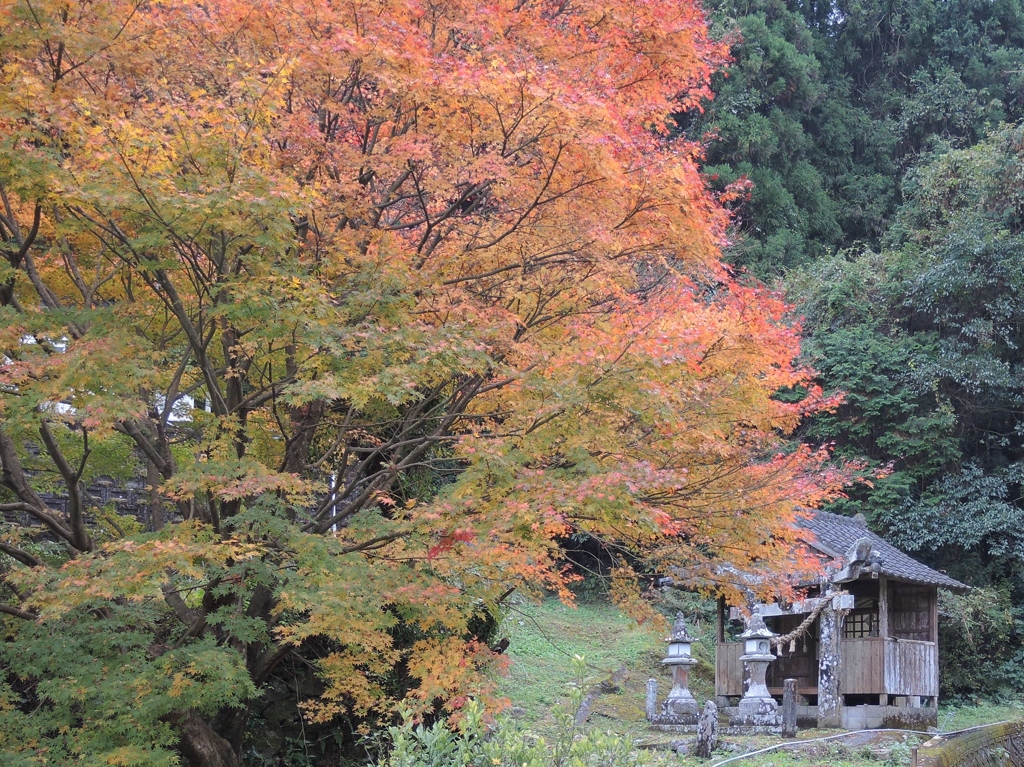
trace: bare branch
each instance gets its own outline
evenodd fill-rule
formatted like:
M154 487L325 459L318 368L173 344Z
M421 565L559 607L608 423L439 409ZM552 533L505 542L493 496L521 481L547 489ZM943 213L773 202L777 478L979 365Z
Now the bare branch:
M84 499L80 484L81 474L71 467L50 429L46 419L40 421L39 432L46 450L64 481L69 494L68 505L72 537L71 544L80 551L91 551L93 546L85 526L84 513ZM83 455L82 468L88 455L87 446Z
M0 551L14 559L30 567L36 567L44 565L43 561L26 551L7 543L0 541Z
M39 616L37 614L19 609L2 603L0 603L0 613L9 615L26 620L33 621L37 620Z
M21 504L5 504L18 507L14 510L24 511L36 518L62 539L74 546L75 536L55 511L49 509L28 482L27 477L19 459L13 442L8 434L0 427L0 483L12 490L21 500Z

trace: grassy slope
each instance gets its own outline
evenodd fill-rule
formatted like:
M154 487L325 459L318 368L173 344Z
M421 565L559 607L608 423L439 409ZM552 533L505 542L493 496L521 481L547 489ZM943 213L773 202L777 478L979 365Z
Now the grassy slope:
M523 720L542 727L551 706L565 697L567 685L573 681L569 663L574 654L584 656L591 674L585 683L592 684L608 678L622 665L627 666L619 694L603 695L595 702L592 716L595 720L608 719L615 723L614 729L633 729L643 721L646 680L656 675L663 693L668 691L670 677L662 668L660 662L664 652L663 633L638 626L612 606L603 604L582 605L573 609L554 600L538 605L516 605L505 623L504 632L510 639L509 653L512 663L509 675L502 683L502 690L522 712ZM695 681L695 693L710 694L713 683L713 670L710 678L705 674Z
M510 641L508 653L512 661L510 673L501 683L502 693L512 701L513 713L526 727L544 732L551 724L550 707L564 698L567 686L573 681L569 663L573 655L585 656L591 675L585 682L588 686L609 677L622 665L627 669L617 693L600 695L593 706L589 725L647 741L667 738L647 731L643 710L647 678L658 678L660 697L664 697L670 686L670 677L660 663L665 647L665 632L638 626L609 604L582 604L573 609L553 600L539 605L515 604L502 629ZM731 764L753 767L878 767L882 764L909 764L909 748L899 747L886 756L867 747L851 748L835 744L822 746L822 752L814 756L793 755L777 752ZM698 620L690 622L691 633L703 640L694 647L699 664L691 675L691 689L699 702L713 697L713 625ZM940 729L947 731L1021 716L1022 707L982 705L963 708L940 708ZM779 742L772 738L734 739L752 749ZM672 758L666 762L681 767L708 763ZM811 737L819 733L803 732L800 737Z

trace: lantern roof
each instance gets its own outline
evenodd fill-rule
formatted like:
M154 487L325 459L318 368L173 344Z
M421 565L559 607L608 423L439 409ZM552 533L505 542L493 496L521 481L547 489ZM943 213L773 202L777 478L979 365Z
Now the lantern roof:
M746 630L741 634L739 638L744 640L748 639L771 638L778 636L766 626L763 616L759 612L754 612L751 617Z
M672 643L687 642L691 643L699 640L697 640L690 636L686 627L683 612L678 612L673 625L671 634L666 641Z

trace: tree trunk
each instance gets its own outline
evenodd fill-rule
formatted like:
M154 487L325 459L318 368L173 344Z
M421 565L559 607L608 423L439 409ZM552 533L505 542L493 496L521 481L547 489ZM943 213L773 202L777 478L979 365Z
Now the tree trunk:
M229 742L216 733L210 725L194 709L174 715L172 721L177 727L181 736L180 745L181 753L189 767L241 767L241 761Z
M243 708L228 708L219 713L214 722L215 729L219 732L235 753L240 754L242 750L243 742L249 716L249 707Z
M147 485L149 489L149 530L158 531L164 527L165 521L163 499L158 489L163 479L158 468L148 457L146 461L147 473Z

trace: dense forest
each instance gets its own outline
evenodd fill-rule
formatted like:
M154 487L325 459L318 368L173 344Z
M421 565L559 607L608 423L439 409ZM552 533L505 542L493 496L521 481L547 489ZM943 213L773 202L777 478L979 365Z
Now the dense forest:
M804 439L833 443L837 460L868 459L864 480L831 508L846 514L862 513L892 542L981 589L967 604L950 604L944 627L944 684L947 694L993 693L1022 679L1020 645L1024 637L1024 302L1024 126L1024 7L1012 1L784 2L710 2L712 25L731 46L733 60L713 81L716 96L703 114L678 119L683 135L709 140L705 171L720 190L744 178L753 184L735 207L735 240L727 256L752 275L783 288L804 322L804 352L826 390L846 392L843 406L807 425Z

